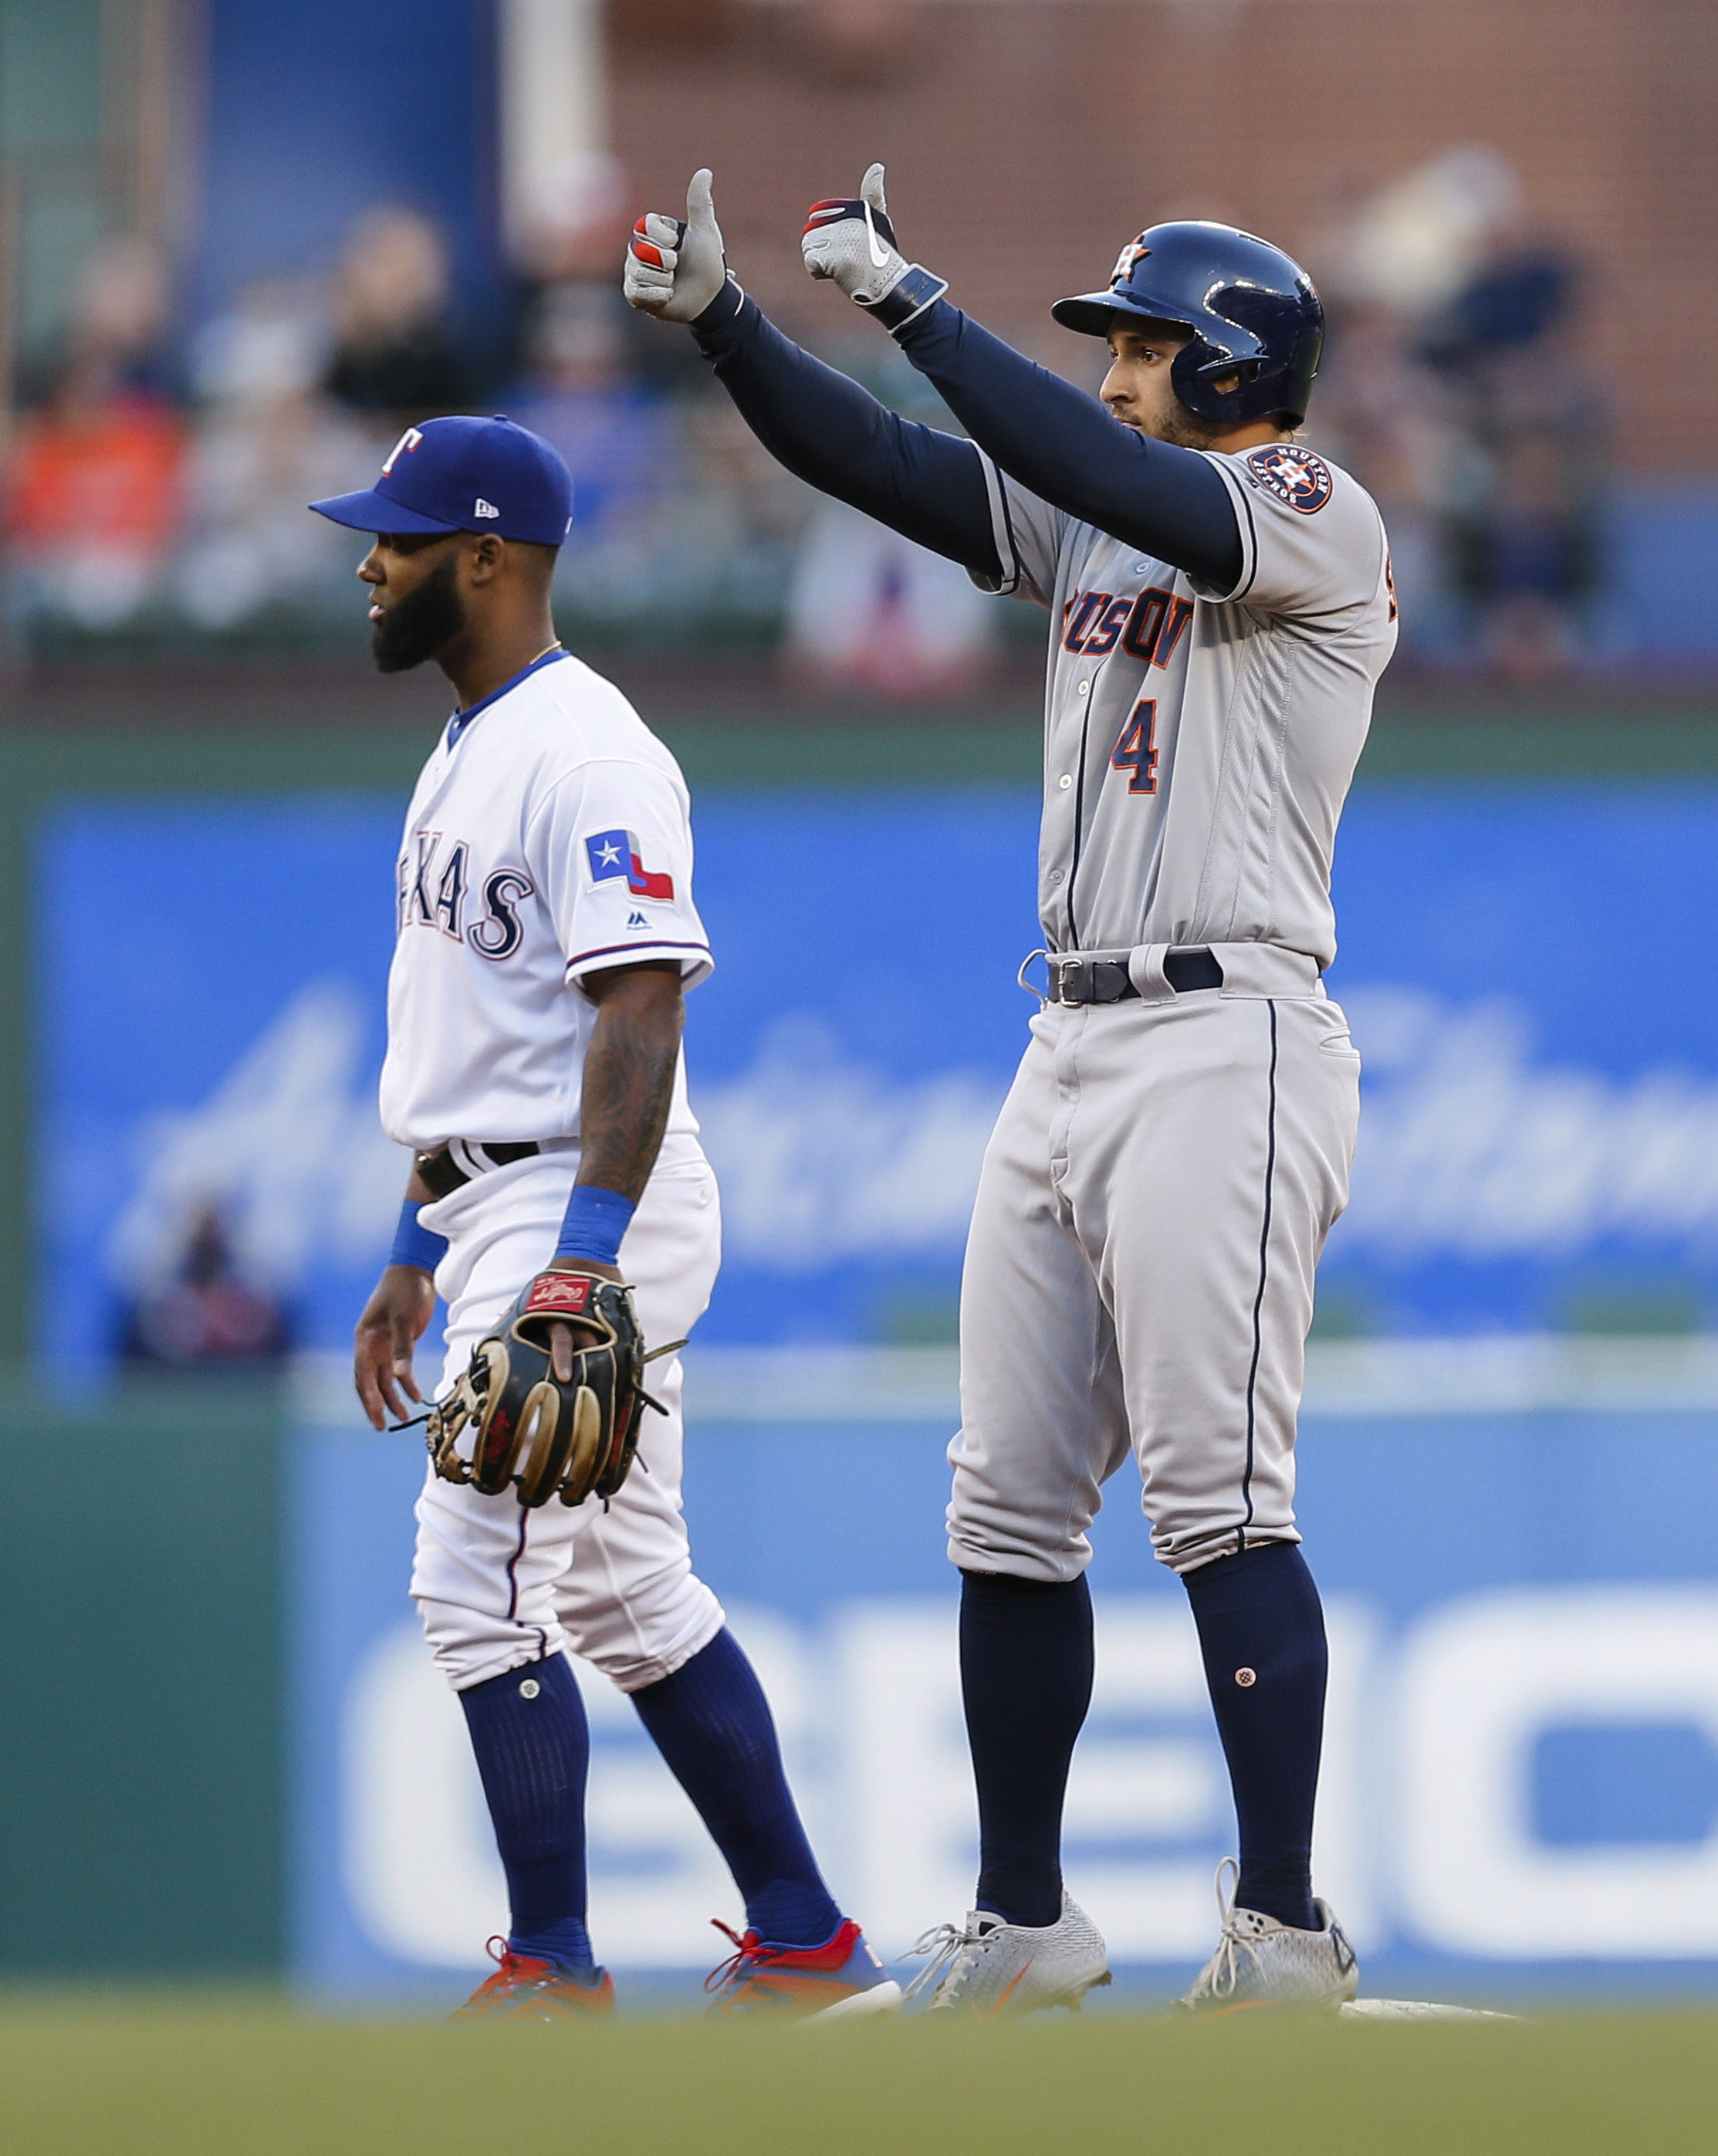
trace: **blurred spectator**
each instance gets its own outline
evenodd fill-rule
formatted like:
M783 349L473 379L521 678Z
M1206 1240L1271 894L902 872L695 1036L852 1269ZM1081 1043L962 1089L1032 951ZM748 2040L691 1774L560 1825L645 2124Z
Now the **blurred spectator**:
M1527 229L1516 176L1494 151L1467 146L1447 151L1366 200L1331 245L1331 359L1315 413L1314 433L1374 491L1392 534L1406 648L1433 659L1477 657L1513 682L1545 679L1567 669L1581 652L1584 606L1597 582L1603 472L1602 401L1573 339L1576 268L1566 252Z
M510 416L552 442L567 462L574 480L575 547L580 548L617 534L636 520L669 480L674 455L673 429L660 396L628 374L628 310L612 275L601 283L567 281L545 289L534 311L526 377L505 399Z
M618 282L616 267L633 219L631 187L623 167L611 151L588 150L572 154L537 176L529 199L515 207L515 228L509 234L511 251L518 272L533 285L547 288L567 283Z
M168 264L155 244L136 236L107 240L92 250L78 278L66 331L23 368L21 400L27 407L49 403L70 387L85 403L123 398L172 404L179 401L183 383L169 336L172 295Z
M192 380L202 409L189 469L185 543L173 571L173 594L187 619L204 630L223 631L259 614L290 613L325 600L331 612L355 621L351 599L352 542L337 528L305 513L308 501L368 483L379 452L374 431L320 398L316 388L326 364L327 331L315 293L283 281L264 280L242 292L231 311L208 324L194 346Z
M38 404L20 422L8 480L5 524L19 609L60 615L81 627L110 630L133 618L155 593L179 522L186 440L183 424L172 402L172 365L163 339L169 299L165 267L156 252L140 240L105 245L93 254L80 279L64 346L47 364Z
M788 608L787 662L793 675L812 685L849 687L908 696L945 694L969 686L982 675L991 651L992 613L997 603L975 588L962 566L918 547L845 505L828 500L818 505L796 562Z
M1451 506L1447 537L1455 582L1475 609L1483 655L1506 679L1519 682L1548 678L1567 670L1580 653L1582 608L1598 579L1603 421L1598 393L1570 339L1577 280L1573 263L1558 249L1500 232L1490 252L1422 331L1421 357L1449 387L1470 446L1475 482L1469 500Z
M789 598L786 660L791 674L812 685L846 686L900 696L955 693L979 680L990 663L1002 608L974 586L961 566L917 547L844 505L818 499L796 560ZM945 405L898 350L863 344L844 349L836 360L901 416L951 432L961 431Z
M182 1260L173 1278L156 1292L143 1296L124 1313L120 1350L122 1359L131 1363L175 1368L251 1365L279 1361L289 1350L290 1338L285 1314L278 1301L238 1275L225 1226L215 1208L204 1208L193 1219Z
M623 516L616 501L592 533L584 527L576 491L574 532L556 567L556 611L572 636L629 637L656 651L716 644L752 646L773 641L780 629L794 547L813 497L764 453L726 397L708 390L660 408L662 451L654 492L635 491Z
M452 334L449 321L451 282L445 244L436 224L417 212L402 207L380 207L361 218L346 241L337 273L333 299L333 346L326 378L327 393L355 412L377 414L392 426L466 408L474 394L474 368Z

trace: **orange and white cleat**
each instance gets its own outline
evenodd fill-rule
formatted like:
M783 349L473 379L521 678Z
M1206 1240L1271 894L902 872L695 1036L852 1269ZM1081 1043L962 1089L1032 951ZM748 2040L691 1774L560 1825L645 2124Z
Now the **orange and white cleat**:
M614 2010L615 1997L613 1979L605 1969L594 1971L594 1981L587 1983L552 1962L514 1953L504 1938L490 1938L487 1949L499 1967L449 2018L454 2020L512 2018L551 2022L606 2016Z
M798 1948L765 1943L754 1930L740 1934L718 1919L711 1922L733 1942L737 1951L706 1979L705 1989L715 1994L710 2011L724 2014L765 2014L785 2018L844 2020L891 2013L900 2005L900 1985L888 1978L857 1922L848 1918L820 1947Z

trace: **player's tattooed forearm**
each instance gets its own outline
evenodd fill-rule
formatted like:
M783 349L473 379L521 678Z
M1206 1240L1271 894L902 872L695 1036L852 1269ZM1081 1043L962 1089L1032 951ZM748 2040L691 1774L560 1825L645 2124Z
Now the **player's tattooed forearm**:
M618 995L604 1000L588 1050L583 1073L581 1179L638 1200L654 1164L667 1125L673 1096L684 1007L677 994L637 1007Z

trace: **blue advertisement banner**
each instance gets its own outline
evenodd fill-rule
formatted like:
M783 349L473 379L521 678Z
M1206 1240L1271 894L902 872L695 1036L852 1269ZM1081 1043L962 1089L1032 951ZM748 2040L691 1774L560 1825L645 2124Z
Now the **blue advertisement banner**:
M1718 1424L1718 788L1450 788L1362 790L1345 819L1336 879L1344 947L1332 976L1367 1065L1353 1199L1326 1257L1303 1448L1303 1525L1331 1604L1334 1676L1320 1881L1363 1945L1370 1982L1473 1993L1593 1976L1652 1985L1718 1975L1718 1600L1710 1445ZM353 1319L385 1251L408 1165L375 1119L398 810L376 799L67 806L41 828L36 873L42 1333L58 1379L100 1383L116 1363L289 1363L303 1399L292 1472L295 1953L305 1981L330 1993L459 1989L500 1916L496 1874L457 1709L429 1665L403 1593L420 1452L355 1428L340 1374ZM694 1547L766 1676L831 1874L890 1949L965 1907L973 1829L954 1685L952 1581L941 1549L955 1288L977 1162L1032 1009L1013 978L1032 945L1035 805L1023 793L980 788L936 793L713 794L697 804L698 893L720 963L688 1006L690 1089L724 1191L726 1269L687 1363ZM1071 1800L1069 1874L1127 1963L1168 1988L1211 1946L1210 1874L1232 1829L1181 1589L1151 1564L1127 1474L1100 1527L1100 1688ZM623 1969L707 1967L705 1917L735 1912L713 1854L616 1694L592 1678L594 1915L603 1952Z
M1718 1975L1718 1493L1709 1466L1718 1417L1630 1414L1351 1419L1310 1414L1302 1431L1301 1524L1326 1600L1332 1659L1315 1876L1362 1952L1365 1993L1483 2001L1586 1988L1710 1988ZM795 1785L832 1887L888 1956L967 1907L977 1830L955 1665L956 1579L943 1553L944 1447L953 1421L743 1425L700 1415L698 1353L689 1357L687 1502L697 1566L721 1596L772 1696ZM459 1708L428 1658L403 1592L421 1456L414 1445L346 1429L307 1430L296 1455L295 1967L320 1994L464 1994L487 1935L505 1927L505 1896ZM1184 1591L1151 1559L1131 1469L1115 1480L1095 1536L1098 1683L1069 1787L1066 1875L1137 1987L1180 1988L1214 1945L1213 1868L1233 1848L1233 1820ZM710 1918L738 1921L736 1897L695 1815L606 1678L580 1670L592 1726L592 1928L599 1953L621 1971L700 1973L718 1958Z
M1419 788L1362 793L1344 821L1336 880L1343 949L1331 978L1366 1060L1365 1111L1351 1209L1333 1233L1323 1275L1322 1328L1391 1336L1556 1328L1686 1330L1708 1322L1718 1291L1718 942L1685 926L1718 917L1718 789L1589 788L1552 792ZM280 804L73 806L44 829L37 885L44 1122L40 1201L49 1359L63 1373L138 1346L139 1312L213 1235L298 1348L340 1348L390 1233L405 1168L375 1120L397 825L391 804L321 798ZM713 796L698 808L698 893L720 963L689 1004L688 1056L694 1101L723 1184L726 1263L703 1335L712 1341L917 1341L950 1337L960 1255L979 1158L1031 1011L1013 976L1033 942L1034 804L1018 793Z

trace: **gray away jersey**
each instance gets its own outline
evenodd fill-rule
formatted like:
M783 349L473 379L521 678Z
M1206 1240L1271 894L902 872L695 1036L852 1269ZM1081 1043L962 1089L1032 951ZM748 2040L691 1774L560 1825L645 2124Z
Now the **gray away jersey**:
M1329 880L1338 817L1368 727L1375 685L1395 647L1397 610L1385 533L1376 505L1353 479L1303 445L1285 442L1231 454L1207 453L1235 501L1243 549L1242 572L1232 592L1215 592L1044 502L984 460L1004 578L977 581L1049 607L1054 624L1046 698L1045 800L1039 848L1039 912L1052 951L1122 952L1146 943L1182 947L1254 941L1281 945L1330 965L1336 947Z

